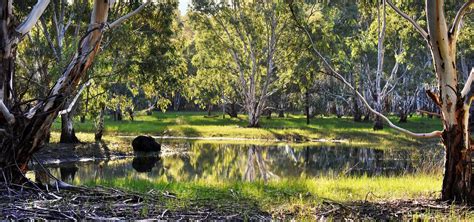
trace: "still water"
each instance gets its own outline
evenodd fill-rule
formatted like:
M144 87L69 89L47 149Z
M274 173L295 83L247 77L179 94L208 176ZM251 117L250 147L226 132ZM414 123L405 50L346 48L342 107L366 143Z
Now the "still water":
M163 142L163 152L159 155L155 154L147 155L138 154L132 157L122 159L72 163L47 166L53 175L69 183L80 184L85 181L100 179L130 178L153 179L160 179L168 181L176 181L211 180L216 181L236 180L247 181L304 178L338 175L365 175L369 176L386 175L398 175L416 173L421 171L438 170L442 165L444 153L441 148L399 149L386 149L356 148L341 144L327 145L297 146L285 145L252 145L212 143L206 143L193 141ZM172 152L177 149L180 152Z

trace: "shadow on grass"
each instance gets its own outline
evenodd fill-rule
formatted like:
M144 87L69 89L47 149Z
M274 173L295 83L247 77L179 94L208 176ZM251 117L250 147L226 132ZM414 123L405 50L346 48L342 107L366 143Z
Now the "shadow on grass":
M203 135L199 132L199 131L192 127L180 126L179 125L177 129L173 129L168 127L163 131L163 135L170 136L178 136L195 137L199 137Z

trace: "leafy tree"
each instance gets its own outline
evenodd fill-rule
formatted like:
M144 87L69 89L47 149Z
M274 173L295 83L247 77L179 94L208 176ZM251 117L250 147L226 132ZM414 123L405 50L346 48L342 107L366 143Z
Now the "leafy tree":
M283 45L280 38L286 30L285 16L288 16L286 9L282 3L270 2L245 2L235 1L216 3L212 1L195 1L193 19L196 23L200 25L199 30L207 30L212 37L214 46L207 45L208 48L217 47L221 48L220 53L220 59L227 62L221 65L226 66L235 81L238 85L238 94L248 115L248 127L255 127L259 126L259 119L262 114L268 107L268 98L278 90L274 88L274 84L283 69L280 65L278 56Z

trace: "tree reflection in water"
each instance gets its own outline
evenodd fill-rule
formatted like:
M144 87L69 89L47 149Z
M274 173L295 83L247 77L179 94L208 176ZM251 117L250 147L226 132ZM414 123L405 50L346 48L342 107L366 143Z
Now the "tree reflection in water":
M244 180L249 181L254 181L258 179L257 171L259 172L259 176L263 179L263 181L267 182L269 178L278 178L275 174L268 170L268 167L267 167L263 157L262 156L262 148L258 146L254 145L250 145L248 149L247 156L247 162L246 169L244 175Z
M124 178L146 178L169 181L183 181L206 180L220 181L231 180L254 181L259 180L266 181L281 178L309 178L327 175L365 175L369 176L386 175L399 175L414 173L420 170L432 169L436 170L442 169L443 149L428 148L412 149L384 149L356 148L341 144L308 146L272 145L268 146L181 141L172 143L169 147L186 147L186 155L178 154L172 155L137 157L133 158L89 163L77 163L71 168L64 165L48 166L53 175L60 176L65 181L79 183L89 180Z
M160 165L162 165L158 163L161 163L161 158L157 156L136 156L133 158L132 165L132 166L136 171L141 173L146 172L151 172L152 170L157 164Z

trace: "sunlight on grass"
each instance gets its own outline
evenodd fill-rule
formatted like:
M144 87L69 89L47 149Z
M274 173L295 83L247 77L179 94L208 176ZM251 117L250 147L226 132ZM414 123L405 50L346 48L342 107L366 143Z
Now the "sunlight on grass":
M291 114L287 117L283 118L261 119L261 128L246 128L246 115L239 115L239 118L205 117L205 113L199 112L170 112L168 113L155 113L151 116L137 116L135 121L125 120L118 122L106 118L105 129L105 135L133 135L146 134L157 136L214 137L239 138L270 140L294 141L301 142L321 139L332 140L342 140L352 144L357 144L362 146L402 148L426 146L425 141L410 138L388 128L378 131L372 131L372 123L368 122L359 123L353 122L351 118L337 118L333 116L312 118L310 125L306 125L305 115L295 115ZM400 124L401 126L416 132L428 132L441 129L441 124L439 120L413 116L408 123ZM94 133L94 124L88 120L83 123L76 121L75 126L76 132L89 133ZM53 132L58 132L60 128L60 123L58 119L53 126ZM427 144L431 147L440 141L432 140ZM397 117L390 117L396 123Z
M303 216L326 200L339 202L392 200L401 199L438 198L443 175L437 174L418 174L393 177L380 176L370 177L366 176L352 177L321 177L312 179L282 180L273 181L265 183L261 181L257 182L250 182L211 180L198 180L191 182L170 182L160 179L153 180L145 179L138 179L130 177L107 180L99 179L85 183L89 186L100 185L147 193L151 190L173 194L180 198L167 204L176 207L186 207L188 203L208 204L212 202L215 206L231 204L235 207L243 207L253 204L257 207L269 212L286 211L296 211Z

